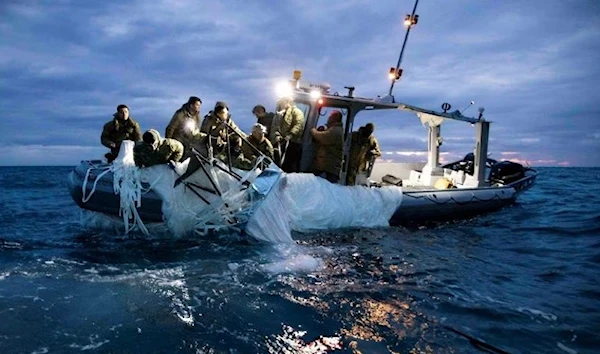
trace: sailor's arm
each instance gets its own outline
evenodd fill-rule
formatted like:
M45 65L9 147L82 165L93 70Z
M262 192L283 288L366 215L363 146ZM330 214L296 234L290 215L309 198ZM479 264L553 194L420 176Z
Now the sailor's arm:
M375 137L371 137L371 141L369 153L374 157L380 157L381 155L381 151L377 140Z
M165 137L168 138L174 138L174 134L179 130L181 124L181 120L178 114L176 113L175 113L172 118L166 129L165 133Z
M135 142L143 140L142 139L141 129L138 122L132 119L134 130L130 138L130 140Z
M319 131L315 128L311 128L311 132L310 130L311 135L315 141L322 145L331 145L334 143L334 139L332 138L335 134L332 129L322 130L324 131Z
M113 148L117 146L110 135L111 126L110 122L106 124L105 123L101 136L101 141L102 145L108 148Z
M291 115L292 115L292 120L290 130L287 136L291 135L293 137L301 138L303 129L304 127L304 119L303 114L301 110L297 108L294 108Z
M274 150L273 146L270 141L266 140L265 145L266 145L267 155L270 159L273 159L274 157Z

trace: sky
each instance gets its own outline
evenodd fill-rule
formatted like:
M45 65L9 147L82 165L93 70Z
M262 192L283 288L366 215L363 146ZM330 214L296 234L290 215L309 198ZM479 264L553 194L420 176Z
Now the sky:
M154 128L163 132L174 112L194 94L203 100L202 114L208 113L216 101L226 101L237 124L247 133L255 120L250 110L259 103L273 110L277 96L274 89L278 81L290 79L294 69L300 69L308 81L329 83L334 91L345 92L344 86L356 86L356 96L371 97L388 94L388 69L396 64L405 33L403 17L412 11L414 0L292 0L270 1L137 0L101 1L52 0L3 0L0 4L0 165L76 165L81 160L103 157L106 149L99 143L102 128L122 102L129 106L131 114L144 130ZM600 49L600 1L570 0L420 0L416 12L420 19L410 34L402 61L403 75L393 91L397 101L439 111L443 102L476 117L478 107L485 107L484 117L491 122L489 157L523 162L535 166L600 166ZM363 112L357 118L359 122L374 121L385 161L425 161L427 132L414 114L399 112ZM474 149L474 129L465 123L453 122L443 125L442 161L455 161Z

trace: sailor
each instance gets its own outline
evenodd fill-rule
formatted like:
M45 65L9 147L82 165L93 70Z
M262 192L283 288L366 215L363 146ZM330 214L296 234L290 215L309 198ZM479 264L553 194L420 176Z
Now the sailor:
M214 109L205 116L201 126L201 131L207 135L216 155L225 151L228 141L231 147L233 145L232 141L235 140L235 144L241 145L241 139L230 139L234 136L245 137L247 136L240 130L231 117L228 105L224 102L218 101L215 105Z
M202 133L199 128L200 124L200 112L202 103L201 99L195 96L190 96L188 102L182 105L174 114L170 122L166 128L165 137L169 139L175 139L180 142L181 142L184 148L184 154L187 155L190 149L194 148L206 155L206 134Z
M329 115L326 126L321 129L311 128L310 133L315 143L315 153L312 165L312 172L316 175L321 177L324 175L326 179L332 183L337 183L339 180L339 173L342 167L343 153L343 141L342 112L335 110Z
M113 114L113 119L105 124L101 136L101 144L107 147L112 151L104 155L109 163L113 161L118 156L122 140L130 140L136 142L141 140L141 132L139 124L129 114L129 109L126 105L122 104L117 106L117 112Z
M243 152L243 144L246 144L240 136L236 135L229 136L231 149L224 149L218 152L215 157L220 160L227 164L231 157L231 166L239 169L248 170L252 169L254 167L256 160L256 156L252 156L251 155L249 159Z
M251 135L247 138L247 142L242 142L242 151L244 155L247 159L253 160L255 158L261 153L273 161L274 155L274 150L271 142L267 139L265 135L267 130L265 126L259 123L255 123L257 124L253 125Z
M280 160L281 168L286 172L298 172L300 159L302 154L302 138L304 127L304 115L302 111L294 105L292 100L286 97L279 100L277 104L277 115L276 119L280 118L274 136L274 143L277 144L280 152Z
M143 133L142 141L137 142L134 148L134 158L135 162L138 167L147 167L159 164L163 164L170 161L177 162L181 159L184 153L184 148L181 142L174 139L161 139L159 132L157 130L151 129Z
M360 127L358 131L351 134L351 144L347 178L347 185L354 185L356 182L356 174L367 172L367 178L369 177L372 166L376 158L381 156L381 153L377 139L373 135L374 130L375 128L373 123L367 123L364 127Z
M256 117L258 123L266 127L266 136L269 140L273 140L274 136L274 131L272 128L274 121L275 113L271 112L266 112L266 108L262 105L257 105L253 108L252 112Z

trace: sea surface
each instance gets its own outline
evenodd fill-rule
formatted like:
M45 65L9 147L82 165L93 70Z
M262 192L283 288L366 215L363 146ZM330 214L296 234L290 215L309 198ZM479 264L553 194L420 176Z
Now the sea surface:
M521 196L515 205L470 220L411 228L346 229L304 234L294 233L295 245L271 245L235 233L174 239L164 234L147 236L91 227L67 191L66 178L72 167L0 167L0 353L447 353L600 353L600 168L539 168L538 184Z

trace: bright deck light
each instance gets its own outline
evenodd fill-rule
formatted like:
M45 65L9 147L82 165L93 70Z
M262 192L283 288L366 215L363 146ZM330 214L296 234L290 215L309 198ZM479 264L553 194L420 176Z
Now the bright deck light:
M187 129L192 132L196 129L196 123L192 120L188 120L185 125L186 129Z
M280 82L275 88L277 96L280 98L287 97L291 97L293 93L293 91L291 85L287 82Z
M321 92L317 90L312 90L310 93L310 97L314 99L319 99L321 96Z

